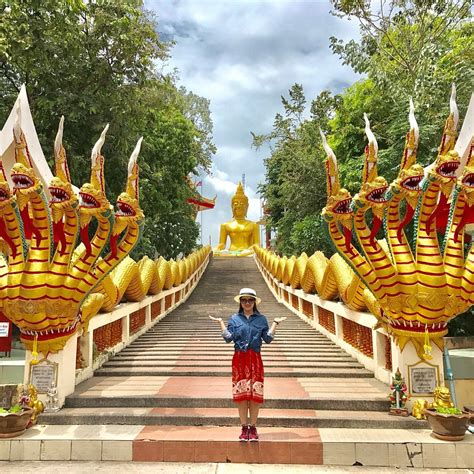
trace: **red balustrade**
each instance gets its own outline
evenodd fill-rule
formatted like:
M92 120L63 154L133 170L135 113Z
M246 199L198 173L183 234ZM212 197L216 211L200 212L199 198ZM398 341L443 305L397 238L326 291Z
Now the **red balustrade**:
M372 333L371 329L361 325L355 322L345 318L343 318L343 340L367 356L373 358L373 352Z
M93 335L93 340L95 345L98 352L102 352L108 349L113 347L122 341L122 320L120 319L94 330Z
M299 310L299 304L298 297L295 295L291 294L291 303L294 309Z
M158 300L158 301L153 302L151 306L151 316L153 320L161 314L161 304L162 300Z
M129 331L130 335L131 335L135 333L145 325L145 308L142 308L130 314L129 321Z
M312 303L304 299L302 301L302 311L304 315L311 319L313 318L313 307Z
M392 358L391 341L390 337L384 335L385 343L385 367L388 371L392 372Z
M327 330L333 334L336 334L335 325L335 320L334 313L324 308L320 307L319 308L319 324L325 328Z

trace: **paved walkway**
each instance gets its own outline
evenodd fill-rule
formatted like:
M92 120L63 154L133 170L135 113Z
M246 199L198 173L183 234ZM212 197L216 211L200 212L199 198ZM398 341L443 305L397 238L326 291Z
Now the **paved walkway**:
M166 474L170 473L175 474L268 474L271 469L271 474L291 474L336 473L344 472L357 473L375 473L379 474L394 473L421 474L469 474L473 472L468 469L439 469L393 468L358 466L318 466L296 465L289 466L279 465L266 466L255 464L240 464L196 463L192 464L186 463L162 463L158 464L142 463L104 462L56 462L46 464L39 462L22 462L12 463L0 462L0 472L7 474L29 473L38 474L50 474L53 469L71 474L98 473L117 473L115 472Z

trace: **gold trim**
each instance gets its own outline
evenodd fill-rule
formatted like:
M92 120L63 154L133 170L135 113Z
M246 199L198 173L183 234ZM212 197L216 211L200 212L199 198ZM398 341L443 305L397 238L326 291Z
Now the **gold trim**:
M40 360L39 360L37 364L30 364L28 383L28 384L32 384L32 377L33 369L38 367L42 365L41 364L49 366L52 366L54 371L54 381L57 388L58 382L58 370L59 364L56 362L51 361L45 358L44 358ZM35 386L37 390L38 393L47 393L47 391L42 391L39 387Z
M412 392L411 369L421 364L435 369L436 379L435 387L439 386L441 382L440 379L440 372L439 365L431 364L425 360L421 360L416 363L407 366L408 372L408 391L409 396L428 396L433 397L435 392L418 392L414 394Z

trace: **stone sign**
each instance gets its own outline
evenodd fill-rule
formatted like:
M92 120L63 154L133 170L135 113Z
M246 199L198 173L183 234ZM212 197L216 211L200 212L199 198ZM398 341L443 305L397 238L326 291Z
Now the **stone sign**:
M37 389L38 393L47 393L52 384L52 382L57 383L57 363L52 362L45 359L43 359L35 365L30 365L30 378L29 383L34 385Z
M439 385L438 379L439 379L437 367L435 366L425 365L427 366L413 366L409 367L410 395L433 395L435 387Z

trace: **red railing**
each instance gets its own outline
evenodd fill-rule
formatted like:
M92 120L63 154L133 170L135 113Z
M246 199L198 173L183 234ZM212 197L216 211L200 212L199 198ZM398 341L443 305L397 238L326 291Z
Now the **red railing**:
M142 308L132 313L131 314L129 318L129 331L130 335L134 334L135 333L141 328L145 325L145 308Z
M325 328L327 330L333 334L336 334L335 325L335 319L334 315L331 311L324 309L326 308L319 307L319 324Z
M113 347L122 341L122 321L123 320L119 319L94 330L93 335L93 340L95 345L98 352L102 352L107 349Z
M367 356L373 358L373 352L372 333L371 329L361 325L353 321L344 318L342 319L343 325L343 340Z

